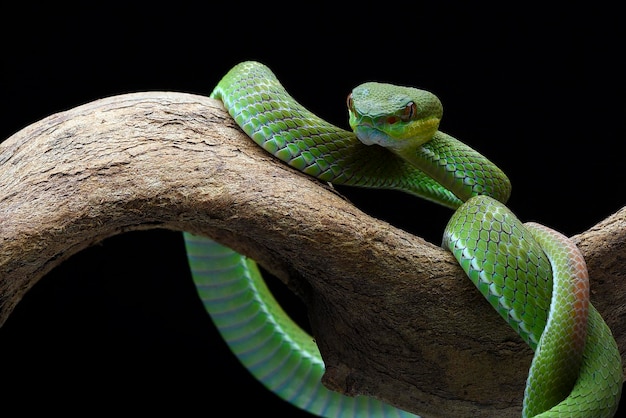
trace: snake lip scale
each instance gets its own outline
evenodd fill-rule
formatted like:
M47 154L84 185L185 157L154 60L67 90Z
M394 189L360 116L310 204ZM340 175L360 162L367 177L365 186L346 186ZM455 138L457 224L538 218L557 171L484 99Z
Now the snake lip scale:
M350 131L339 128L314 115L290 96L269 68L251 60L235 65L219 82L210 96L221 101L240 128L258 145L287 164L322 181L358 187L394 189L455 209L444 231L442 246L451 252L474 285L499 314L535 352L525 387L522 417L612 417L616 411L622 390L622 363L617 345L607 324L589 301L589 281L584 259L572 241L557 232L535 223L522 223L505 205L511 193L510 180L496 165L464 143L438 130L442 115L441 101L430 92L410 87L371 82L355 87L347 97ZM313 338L296 325L276 302L264 282L255 262L209 239L184 233L187 254L196 290L218 330L238 359L264 386L288 402L312 414L325 417L413 417L417 416L368 396L349 397L327 389L320 383L325 366Z

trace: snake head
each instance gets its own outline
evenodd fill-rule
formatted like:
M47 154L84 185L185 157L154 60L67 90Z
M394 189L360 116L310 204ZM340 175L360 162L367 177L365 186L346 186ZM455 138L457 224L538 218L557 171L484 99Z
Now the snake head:
M369 82L357 86L348 96L347 103L349 114L349 123L359 140L366 145L377 144L396 151L400 151L419 146L430 140L438 128L443 112L441 103L435 95L427 91L414 88L382 83Z

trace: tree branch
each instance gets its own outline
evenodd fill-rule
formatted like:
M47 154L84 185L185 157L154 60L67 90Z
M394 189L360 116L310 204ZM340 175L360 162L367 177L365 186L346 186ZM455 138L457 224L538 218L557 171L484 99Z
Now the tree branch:
M218 102L203 96L163 92L118 95L53 115L27 127L0 144L0 323L4 322L20 299L41 277L70 256L102 239L126 231L159 227L208 235L255 259L299 294L307 305L315 337L327 365L325 384L348 394L367 393L424 416L519 416L526 376L532 353L510 328L506 326L476 290L448 252L360 211L324 184L291 169L264 152L241 132ZM593 302L611 327L622 352L626 346L626 209L621 210L575 238L585 255L592 279Z

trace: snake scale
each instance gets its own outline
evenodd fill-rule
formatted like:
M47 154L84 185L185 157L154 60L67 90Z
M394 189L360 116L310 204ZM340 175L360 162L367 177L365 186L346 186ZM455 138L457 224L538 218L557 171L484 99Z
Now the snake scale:
M415 88L368 82L355 88L348 96L349 123L353 131L341 129L319 118L291 97L269 68L259 62L247 61L234 66L217 85L210 96L220 100L243 131L258 145L292 167L328 183L399 190L455 210L444 232L443 246L451 251L475 286L522 339L535 351L527 381L522 409L523 417L610 417L615 413L622 390L622 361L611 331L589 300L589 283L584 259L574 244L561 234L535 223L522 223L505 205L510 193L510 182L501 170L478 152L438 129L443 110L439 99L429 92ZM285 313L272 296L253 261L209 239L184 233L189 263L198 294L225 341L244 366L271 391L301 409L322 417L410 417L414 415L367 396L348 397L326 389L320 382L325 366L312 337L299 328Z

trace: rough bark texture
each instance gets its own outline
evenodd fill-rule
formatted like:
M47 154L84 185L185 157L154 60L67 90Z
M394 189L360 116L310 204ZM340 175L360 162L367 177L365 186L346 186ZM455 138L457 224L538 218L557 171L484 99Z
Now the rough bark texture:
M118 95L50 116L20 131L0 145L0 324L36 281L69 256L109 236L126 231L159 227L205 234L251 256L290 286L307 304L314 333L327 365L325 384L349 394L367 393L424 416L519 417L526 375L532 353L484 301L448 252L360 211L324 185L289 168L262 151L240 131L218 102L203 96L163 92ZM593 302L614 331L622 354L626 346L626 212L624 208L574 239L585 254L593 281Z

